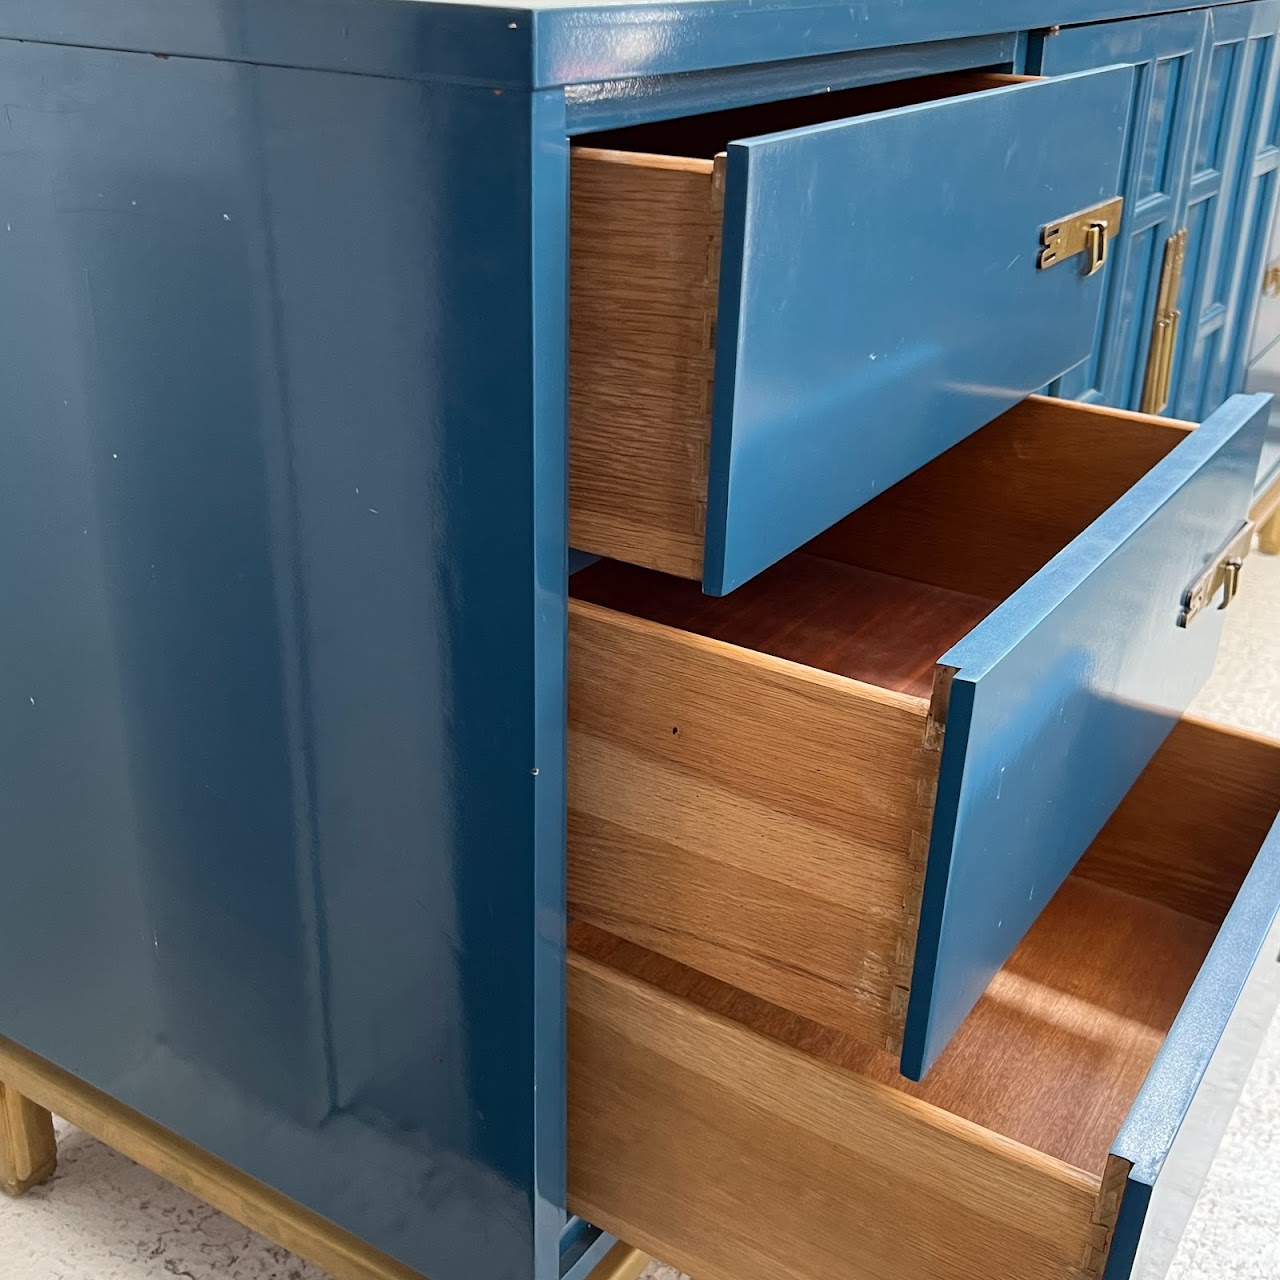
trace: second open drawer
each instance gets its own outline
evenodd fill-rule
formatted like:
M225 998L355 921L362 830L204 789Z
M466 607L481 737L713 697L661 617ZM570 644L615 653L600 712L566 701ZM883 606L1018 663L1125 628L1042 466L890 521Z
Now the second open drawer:
M1246 519L1269 399L1258 396L1232 399L1201 427L1036 398L1025 401L730 597L706 597L690 582L607 562L574 575L570 616L569 902L572 915L816 1021L897 1052L905 1075L921 1078L1132 784L1213 667L1233 560L1247 545Z

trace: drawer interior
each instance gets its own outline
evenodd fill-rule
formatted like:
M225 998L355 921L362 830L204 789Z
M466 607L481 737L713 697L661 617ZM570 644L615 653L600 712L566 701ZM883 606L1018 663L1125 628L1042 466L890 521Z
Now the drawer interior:
M933 693L938 659L1186 437L1183 424L1035 399L1021 404L728 597L708 597L692 582L614 562L601 562L573 576L570 625L569 893L577 918L891 1053L902 1049L939 762L946 681Z
M796 552L724 598L709 597L691 582L618 563L600 563L574 576L571 587L574 597L662 624L928 701L938 658L1092 523L1183 439L1189 424L1035 397L1016 406Z
M571 1095L570 1197L611 1230L631 1229L676 1264L715 1280L729 1259L743 1280L769 1272L733 1250L736 1204L717 1208L731 1222L727 1247L688 1239L660 1195L638 1214L618 1197L599 1163L598 1125L608 1124L608 1105L583 1074L624 1070L598 1037L593 1003L651 999L685 1026L690 1070L720 1074L709 1059L699 1068L696 1026L726 1029L725 1044L702 1043L706 1053L731 1051L758 1118L777 1106L796 1130L838 1139L842 1123L854 1127L834 1178L852 1179L841 1190L869 1197L866 1205L848 1202L848 1216L823 1220L831 1206L813 1205L817 1220L760 1224L761 1240L773 1228L787 1238L758 1246L811 1266L815 1255L866 1267L849 1274L931 1274L912 1253L922 1248L941 1275L1077 1275L1096 1267L1115 1208L1106 1198L1115 1176L1111 1146L1270 826L1280 788L1280 745L1184 720L1015 952L923 1084L900 1078L893 1057L601 931L575 922L570 945L596 967L576 985L585 1002L572 1010L571 1070L581 1096ZM670 1195L698 1197L696 1182L732 1156L735 1141L714 1119L694 1136L696 1155L672 1132L658 1137L667 1178L690 1179ZM906 1239L869 1234L866 1212L887 1196L922 1225ZM1020 1223L1011 1203L983 1203L1005 1177L1024 1187L1036 1181L1037 1222ZM966 1198L971 1239L943 1225L952 1201ZM810 1110L836 1086L844 1116L828 1112L817 1130ZM645 1115L650 1125L680 1124L675 1112L690 1104L687 1096L673 1101L671 1115ZM758 1077L748 1055L785 1045ZM772 1154L759 1150L753 1176L770 1185ZM875 1134L901 1126L895 1151L878 1149ZM755 1126L744 1142L761 1139L763 1122L737 1115L731 1127ZM615 1149L621 1187L639 1169ZM964 1170L948 1152L957 1140L973 1152ZM787 1196L784 1159L772 1194ZM651 1098L627 1097L629 1106L657 1105L658 1087ZM749 1030L756 1039L735 1042L730 1027ZM817 1228L827 1236L818 1247L803 1238ZM753 1187L754 1213L770 1190ZM877 1190L852 1185L865 1177Z
M1032 77L974 71L913 78L655 122L586 136L578 143L584 150L610 150L711 160L735 140L935 101L1038 78Z

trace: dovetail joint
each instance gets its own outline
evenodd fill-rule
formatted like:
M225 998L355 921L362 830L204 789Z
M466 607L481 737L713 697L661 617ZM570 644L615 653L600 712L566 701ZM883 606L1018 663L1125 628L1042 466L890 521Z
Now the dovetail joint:
M1107 1262L1125 1187L1132 1168L1131 1163L1115 1156L1109 1157L1091 1219L1090 1237L1086 1245L1080 1269L1082 1280L1101 1280Z

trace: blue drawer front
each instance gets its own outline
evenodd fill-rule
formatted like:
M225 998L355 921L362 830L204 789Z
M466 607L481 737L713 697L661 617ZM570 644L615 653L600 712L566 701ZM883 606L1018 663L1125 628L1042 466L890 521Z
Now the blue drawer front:
M1280 821L1269 834L1113 1146L1112 1154L1130 1163L1104 1280L1160 1280L1166 1273L1260 1045L1280 1000Z
M1240 395L1227 403L1046 566L941 659L941 667L954 669L902 1062L903 1074L920 1079L1148 761L1212 669L1224 616L1217 609L1201 614L1185 630L1177 625L1181 596L1243 520L1249 508L1270 397Z
M1133 69L1116 68L1049 81L1031 82L731 144L728 155L704 574L705 589L720 595L754 575L1087 356L1094 338L1103 274L1084 276L1081 256L1037 270L1041 227L1117 195Z

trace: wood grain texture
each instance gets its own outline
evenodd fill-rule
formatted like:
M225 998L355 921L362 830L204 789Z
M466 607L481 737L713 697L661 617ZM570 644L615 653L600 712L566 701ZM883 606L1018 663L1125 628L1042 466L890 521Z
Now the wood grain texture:
M797 552L724 597L707 596L694 584L626 565L601 563L575 574L570 589L576 598L869 684L927 699L931 697L937 659L992 611L995 602Z
M812 1057L878 1082L1098 1177L1103 1174L1110 1147L1212 943L1215 928L1149 901L1073 876L1066 882L1002 970L923 1082L912 1082L899 1075L897 1059L833 1028L825 1027L575 921L569 941L577 951L640 978Z
M7 1091L15 1091L39 1107L54 1113L168 1181L341 1280L423 1280L419 1275L262 1183L255 1180L13 1042L0 1037L0 1077Z
M775 1280L781 1276L884 1280L899 1277L947 1277L951 1280L1075 1280L1091 1255L1099 1180L893 1089L799 1052L655 987L579 956L571 956L569 974L569 1208L703 1280Z
M997 601L1009 596L1108 508L1175 447L1192 426L1161 418L1034 396L1022 402L808 544L807 552Z
M574 600L570 604L569 904L572 915L883 1047L900 1047L937 772L937 747L926 747L926 702Z
M1132 1164L1122 1157L1110 1155L1107 1160L1091 1223L1093 1235L1082 1271L1082 1280L1102 1280L1108 1259L1121 1205Z
M1078 865L1077 875L1150 898L1217 927L1222 922L1280 808L1280 742L1189 718L1180 721Z
M635 562L688 578L701 579L705 518L721 225L722 173L711 161L670 160L583 148L573 150L571 164L570 333L570 542L580 550Z
M0 1190L13 1197L20 1196L48 1179L56 1170L57 1150L52 1118L49 1111L37 1105L0 1079Z

